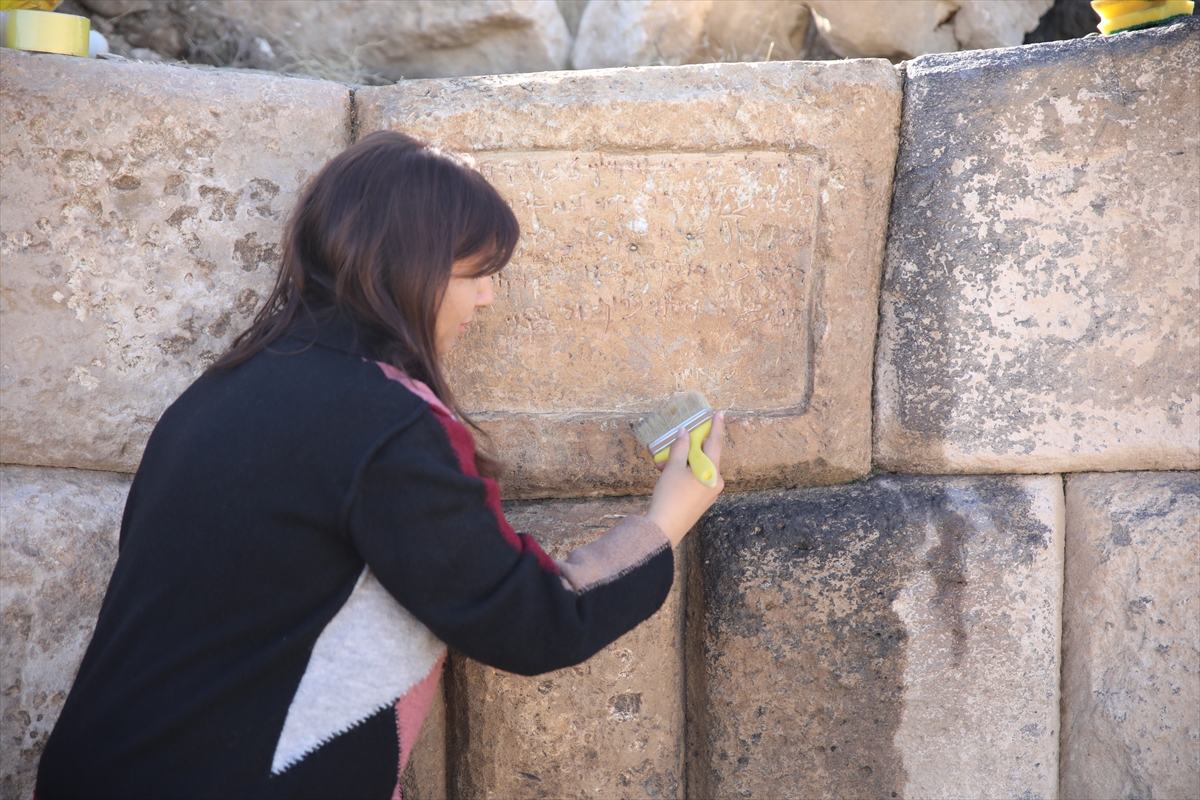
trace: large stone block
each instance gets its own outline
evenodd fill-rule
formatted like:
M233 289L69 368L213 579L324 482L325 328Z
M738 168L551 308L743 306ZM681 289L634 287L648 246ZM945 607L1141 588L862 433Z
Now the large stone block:
M117 539L130 477L108 473L6 466L0 468L0 652L0 794L5 800L31 797L41 750L59 714L91 635L117 554Z
M656 476L632 436L631 425L679 389L700 388L717 407L731 409L724 474L733 489L845 481L868 472L870 365L877 311L877 289L899 111L899 77L885 61L826 64L728 64L495 78L408 82L394 87L360 89L356 95L361 130L397 129L473 155L484 175L512 202L524 231L517 254L497 282L495 306L480 315L449 359L450 376L462 402L494 436L513 470L505 488L511 497L644 493Z
M529 678L508 674L459 657L452 658L448 693L451 710L451 795L463 798L682 798L683 745L682 562L677 550L676 585L656 615L579 666ZM554 558L565 558L571 550L598 537L625 515L645 513L647 502L642 498L507 504L506 515L515 528L531 533Z
M0 391L5 415L0 440L3 462L133 472L145 441L162 411L244 329L274 280L281 226L304 180L347 143L349 92L345 86L306 80L135 63L116 63L5 50L0 55L2 114L0 118L0 200L4 209L0 242Z
M920 58L907 65L906 101L882 300L876 386L876 460L887 470L932 472L1034 472L1200 468L1200 77L1200 18L1159 29L1009 50Z
M1068 481L1066 491L1067 529L1063 639L1063 748L1061 762L1061 797L1066 798L1200 798L1200 473L1153 473L1076 475Z
M702 521L688 589L688 793L704 798L763 797L782 798L903 797L914 798L1053 797L1057 791L1059 650L1063 529L1062 485L1059 477L960 477L882 476L857 485L724 496Z

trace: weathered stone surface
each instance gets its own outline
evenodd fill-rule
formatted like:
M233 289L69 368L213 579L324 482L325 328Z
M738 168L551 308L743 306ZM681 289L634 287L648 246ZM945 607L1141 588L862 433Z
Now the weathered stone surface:
M404 772L401 777L403 800L444 800L449 797L446 780L447 772L446 744L447 738L445 694L445 679L438 685L430 711L422 727Z
M772 60L786 61L806 57L804 49L811 14L806 5L798 0L722 0L715 2L707 20L704 39L706 44L701 61L759 61Z
M840 797L1053 797L1057 790L1059 645L1063 529L1061 480L1057 477L883 477L856 485L723 496L701 522L688 590L688 794L697 797L835 798Z
M969 55L928 56L908 64L905 109L881 310L876 387L876 460L887 470L941 472L1029 472L1200 468L1200 79L1200 18L1130 34Z
M843 57L884 57L899 61L924 54L1020 45L1025 34L1038 26L1039 18L1054 4L1052 0L911 0L901 3L888 0L809 0L815 23L831 47Z
M677 65L691 62L702 54L708 17L714 6L713 0L590 0L582 16L571 54L572 65L577 69L588 69L656 65Z
M543 0L474 0L450 2L439 0L411 0L379 3L360 0L273 0L267 3L250 0L223 0L222 7L227 13L290 49L296 58L334 63L354 61L386 80L557 70L565 67L573 41L556 3Z
M594 0L587 5L587 17L581 20L572 53L572 64L576 69L717 62L788 60L804 58L810 13L806 5L798 0L667 0Z
M1067 528L1063 638L1063 742L1060 795L1065 798L1200 798L1200 473L1086 474L1069 479L1066 490Z
M59 714L91 634L116 557L120 520L129 484L128 476L106 473L0 466L0 653L0 790L3 798L30 798L43 745Z
M0 440L3 462L133 472L145 440L161 412L247 324L274 279L281 226L303 181L346 144L349 96L346 87L322 82L131 63L114 63L5 50L0 55L2 114L0 118L0 197L4 210L0 248L0 396L5 414Z
M682 559L677 551L676 584L659 613L580 666L533 677L509 675L460 657L453 658L450 678L453 754L451 796L465 798L681 798L683 760ZM645 513L646 499L613 499L507 504L505 511L514 528L532 533L552 556L563 559L574 548L595 539L625 515Z
M524 233L518 252L497 283L496 304L478 317L447 362L460 399L494 435L504 457L515 467L505 488L508 496L559 496L583 493L635 494L648 491L656 476L632 435L630 424L659 408L672 391L698 387L717 407L731 409L724 471L728 486L740 488L843 481L866 474L877 279L894 153L899 76L883 61L824 64L734 64L407 83L393 87L360 89L356 95L362 132L390 127L473 154L481 170L513 204Z

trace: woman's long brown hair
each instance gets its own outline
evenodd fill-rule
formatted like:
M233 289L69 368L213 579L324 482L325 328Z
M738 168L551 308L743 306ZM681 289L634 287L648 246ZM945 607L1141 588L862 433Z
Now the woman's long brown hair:
M510 207L479 173L447 155L397 131L371 133L330 161L307 185L289 221L284 238L279 272L272 292L248 329L241 333L211 369L226 369L248 360L283 335L302 314L331 306L378 346L379 356L406 374L428 384L441 401L478 432L478 427L462 412L444 378L436 348L436 315L456 261L478 259L477 276L495 274L509 261L519 236L519 225ZM497 476L502 466L481 450L476 461L482 475Z

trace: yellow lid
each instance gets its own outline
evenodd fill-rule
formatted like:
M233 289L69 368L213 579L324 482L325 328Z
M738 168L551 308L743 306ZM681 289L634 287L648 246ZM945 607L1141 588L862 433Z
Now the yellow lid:
M1189 15L1193 12L1194 0L1092 0L1091 6L1102 19L1098 27L1102 34L1110 34L1153 25L1175 17Z
M20 9L24 9L46 11L53 11L61 2L61 0L0 0L0 11L6 11Z
M88 57L90 24L89 18L72 15L25 9L7 10L3 45L8 48L40 52L65 54L83 57Z

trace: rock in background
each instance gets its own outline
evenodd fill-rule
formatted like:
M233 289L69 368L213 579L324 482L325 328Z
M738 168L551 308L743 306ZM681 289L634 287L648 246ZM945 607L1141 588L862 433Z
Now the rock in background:
M1086 0L1062 0L1048 13L1053 0L905 0L594 0L408 0L399 3L344 0L65 0L59 11L90 15L94 28L107 36L113 53L143 60L172 60L279 71L366 85L393 83L402 78L443 77L552 70L738 61L838 59L844 57L886 57L896 61L928 53L1017 45L1023 42L1083 35L1095 29Z
M809 0L816 25L835 52L847 58L883 57L898 61L926 54L1021 45L1026 33L1036 28L1040 18L1053 4L1053 0L907 0L901 3L890 0Z
M1065 798L1200 798L1200 473L1161 472L1077 475L1067 481L1067 546L1063 632L1063 738L1061 796Z
M590 0L582 17L572 54L572 65L577 69L632 66L741 61L791 60L806 58L811 45L807 37L810 14L806 4L794 0L617 0Z
M1027 33L1024 39L1025 44L1074 39L1097 33L1100 18L1091 5L1090 0L1055 0L1054 5L1040 19L1037 28Z
M572 65L577 69L588 69L659 64L676 65L693 62L701 53L707 22L714 5L713 0L590 0L580 22L579 32L571 54Z
M565 68L572 39L557 5L551 0L471 0L467 2L445 2L441 0L412 0L408 2L367 3L356 0L274 0L260 3L253 0L223 0L222 10L272 41L281 43L287 53L310 74L320 74L320 66L353 63L385 80L559 70Z

